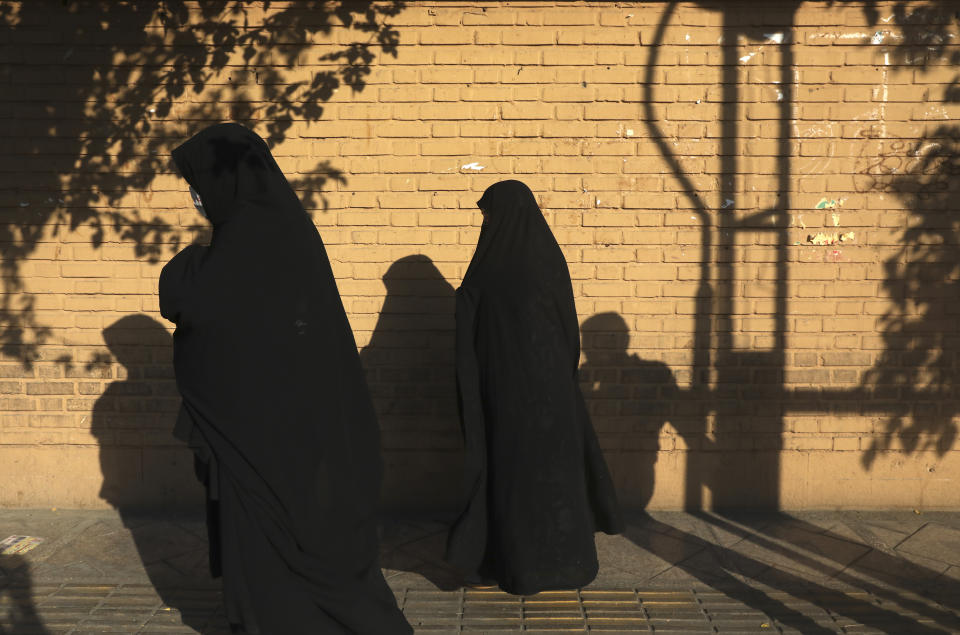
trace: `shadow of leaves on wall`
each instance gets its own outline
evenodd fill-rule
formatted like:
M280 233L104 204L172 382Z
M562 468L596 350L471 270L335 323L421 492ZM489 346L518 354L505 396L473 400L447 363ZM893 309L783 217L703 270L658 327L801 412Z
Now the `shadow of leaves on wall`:
M960 309L960 219L957 202L960 189L960 126L950 122L928 129L915 141L892 140L890 156L880 156L860 178L868 181L867 191L886 193L898 197L907 209L907 220L898 228L900 248L884 262L884 290L891 304L880 320L884 348L874 366L863 376L863 385L890 404L883 436L875 436L862 461L868 469L879 454L898 442L898 448L908 452L935 450L941 456L953 448L959 432L953 417L960 411L960 331L957 326ZM877 32L891 40L890 54L892 61L924 75L960 65L960 51L953 45L960 16L938 1L922 4L901 2L892 7L892 14L884 18L871 13L875 26L891 30ZM928 92L924 97L926 111L942 110L946 104L960 102L960 73L956 73L941 95L931 94L938 86L917 84L917 88Z
M38 254L41 244L52 237L87 242L97 249L110 239L133 245L135 256L155 263L205 235L202 225L186 227L150 210L155 178L173 173L168 151L179 141L211 123L230 119L255 127L273 148L285 141L295 121L319 121L324 115L324 105L340 87L364 91L377 55L397 55L398 33L388 22L405 6L401 0L383 3L306 1L294 3L213 0L197 3L178 0L120 3L108 1L35 0L0 5L3 56L0 131L10 153L0 170L0 353L30 366L53 333L38 317L37 297L25 283L25 261L34 256L55 260L59 254ZM329 180L344 182L344 174L326 160L300 168L291 182L308 209L326 206L319 193Z

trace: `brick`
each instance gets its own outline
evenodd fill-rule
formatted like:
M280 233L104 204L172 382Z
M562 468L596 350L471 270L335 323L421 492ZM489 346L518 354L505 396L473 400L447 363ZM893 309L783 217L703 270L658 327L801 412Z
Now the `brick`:
M501 32L501 40L504 45L517 46L538 46L554 44L557 40L557 34L555 29L549 28L533 28L528 27L524 28L505 29Z
M682 68L667 69L666 74L666 83L671 85L682 84L687 84L708 85L718 83L719 77L719 73L717 70L708 68Z
M644 192L642 193L629 193L624 195L624 208L629 209L646 209L669 210L675 208L676 202L676 195L670 193ZM674 220L682 219L684 225L691 215L686 213L679 213ZM671 222L666 224L675 224Z
M872 356L866 353L852 352L842 352L835 351L831 352L825 352L821 355L824 366L869 366L872 362Z
M457 67L446 66L438 68L425 68L420 70L420 79L423 84L469 84L473 78L473 69L469 67Z
M677 265L671 264L646 264L642 265L627 266L624 270L623 274L625 280L649 280L672 281L677 280Z
M466 29L453 26L448 27L437 27L423 30L419 32L419 43L423 45L463 45L473 43L476 32L472 29Z
M823 318L823 329L825 332L830 331L847 331L872 332L876 325L876 320L871 318L853 317L845 317L841 318Z
M596 128L596 124L587 122L559 121L548 121L543 123L543 136L552 138L561 137L571 137L575 138L588 136L592 136L595 132Z
M26 384L26 392L30 395L70 395L74 394L76 390L75 385L71 382L31 382Z
M350 120L389 119L391 115L391 109L389 105L377 104L347 104L339 106L336 113L338 118Z
M623 282L615 282L605 281L603 282L584 282L582 288L584 295L589 296L628 296L632 294L633 289L633 285Z
M809 451L816 450L831 450L833 445L833 440L829 438L812 437L802 436L788 437L783 440L783 450Z
M509 87L480 87L474 86L470 88L461 88L459 92L459 98L464 101L478 101L501 102L510 100L514 94Z
M548 66L592 66L596 61L596 51L591 47L578 47L556 47L544 51L543 56L543 65Z
M856 451L860 450L860 439L857 437L837 437L833 439L833 445L832 449L835 451Z
M616 28L606 27L604 28L597 28L585 29L581 31L583 38L583 43L589 45L608 44L626 46L636 46L640 44L640 33L638 30L629 28Z
M424 141L420 143L420 154L424 156L461 156L471 154L473 147L472 143L468 141L461 141L443 140L441 141Z
M830 371L822 369L787 369L784 375L784 382L787 384L803 384L826 385L830 382Z
M451 191L462 191L466 189L468 185L464 178L458 175L427 175L417 178L417 184L418 189L428 191L436 191L440 190Z
M573 174L577 173L584 174L588 174L594 172L592 162L587 159L571 157L572 158L547 158L542 160L542 170L547 173L566 174Z
M75 277L108 277L112 274L110 268L97 264L75 263L65 263L60 265L61 275L68 278Z
M601 141L595 142L588 142L583 145L581 152L584 156L629 156L634 154L634 148L631 143L622 141L607 142Z
M563 5L545 13L543 20L544 25L551 26L584 26L597 24L597 14L595 10L569 7L564 7Z
M0 411L29 411L35 409L35 404L33 399L16 397L0 397Z
M23 393L23 385L21 382L7 381L0 381L0 394L19 394Z
M421 102L429 100L429 94L419 87L394 86L392 87L384 87L379 89L379 100L382 102ZM323 136L341 136L336 133ZM346 136L362 136L356 133Z
M493 104L423 104L418 107L417 118L428 120L432 119L447 120L497 119L497 105Z
M466 11L461 18L464 25L513 25L517 23L517 13L513 10L484 7L483 12Z
M380 194L378 197L378 204L381 209L406 209L421 208L429 206L429 199L427 195L419 193L398 193Z
M634 250L622 248L585 248L582 253L582 258L583 262L609 263L610 262L629 262L633 260L635 256Z
M546 102L581 102L588 103L593 101L596 97L596 89L592 87L587 87L576 84L569 85L557 85L544 87L542 91L542 100Z
M419 214L418 221L420 226L445 226L458 227L464 225L470 217L462 211L451 212L439 212L433 211Z
M784 422L786 425L788 430L795 433L815 433L819 432L819 426L816 418L808 417L803 417L797 418L791 417L787 417Z
M535 104L531 103L513 104L506 103L500 105L501 111L501 117L506 120L517 119L552 119L554 112L554 107L548 104Z

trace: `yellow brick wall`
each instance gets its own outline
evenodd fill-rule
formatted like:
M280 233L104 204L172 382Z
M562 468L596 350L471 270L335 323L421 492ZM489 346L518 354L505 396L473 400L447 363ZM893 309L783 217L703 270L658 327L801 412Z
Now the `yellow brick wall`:
M387 471L384 499L392 507L450 507L457 496L460 449L452 365L453 295L473 251L481 220L474 203L491 182L516 177L532 187L570 265L584 337L581 378L597 430L625 504L655 508L769 506L792 508L955 508L960 506L960 453L957 447L960 260L956 208L960 44L956 2L398 2L343 4L311 2L178 3L34 0L0 3L0 249L3 289L0 317L0 506L182 505L198 499L188 453L169 435L178 403L170 366L170 326L158 314L156 286L161 265L181 247L208 234L168 161L170 149L210 122L239 119L264 136L310 211L326 243L380 414Z

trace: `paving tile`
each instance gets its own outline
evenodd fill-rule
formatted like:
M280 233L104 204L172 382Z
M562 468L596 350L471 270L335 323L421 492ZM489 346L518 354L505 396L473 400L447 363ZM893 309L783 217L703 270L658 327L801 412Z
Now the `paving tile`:
M446 548L447 535L446 531L438 532L434 530L429 533L424 533L397 546L396 551L410 554L423 561L438 566L445 566L444 556Z
M730 576L721 577L705 576L702 574L696 573L678 566L674 566L660 572L655 576L648 579L646 584L657 587L671 589L684 588L700 586L710 586L721 583L728 579Z
M644 586L647 579L645 576L639 576L635 573L623 570L611 564L606 564L601 561L601 565L597 576L594 581L587 585L584 589L597 589L616 588L631 589L638 586Z
M793 521L781 524L774 524L768 527L764 533L767 537L777 540L785 547L799 553L798 557L802 559L808 556L802 552L810 553L822 562L832 563L831 568L842 569L851 562L862 556L871 549L860 542L839 537L828 530L824 531L811 530L811 526L805 524L801 525Z
M206 545L208 535L205 517L188 517L186 518L179 518L174 521L180 529L193 535Z
M693 547L679 539L653 532L650 536L639 537L632 541L628 536L612 536L598 535L597 540L598 557L602 566L613 567L632 574L639 580L649 580L672 567L674 563L697 552ZM637 548L636 540L642 540L646 548Z
M858 524L870 529L877 528L909 535L915 532L932 519L939 519L940 515L919 514L908 511L881 511L877 512L847 512L841 517L849 524Z
M924 525L894 548L899 553L921 556L927 559L941 561L953 566L960 566L960 529L948 526L935 522L931 522Z
M209 554L205 542L201 548L174 556L168 556L163 561L172 568L180 578L199 579L210 579L209 564Z
M939 577L933 580L931 584L932 588L936 589L940 592L949 591L951 597L956 597L959 595L956 591L957 584L960 584L960 566L951 566Z
M850 569L855 570L858 574L870 577L875 581L889 585L894 588L903 588L908 589L920 586L926 586L946 572L950 565L941 562L933 561L933 568L910 560L906 558L889 555L876 550L872 550L864 556L851 564Z
M404 571L397 571L395 572L388 572L385 577L388 583L392 588L401 589L406 588L420 590L430 590L440 588L427 577L419 573Z
M711 545L722 548L730 548L743 540L745 531L754 531L755 529L742 527L734 521L732 525L736 529L731 531L731 523L729 519L714 513L703 512L695 514L676 514L659 516L664 523L673 527L673 534L678 535L692 536ZM679 522L685 517L691 517L688 522Z
M860 545L856 547L850 543L807 532L788 531L782 527L778 530L789 535L753 535L736 546L736 553L746 558L743 562L756 562L769 564L769 568L764 570L763 576L778 576L788 583L800 583L807 581L824 582L844 569L848 563L870 551L868 547ZM747 571L743 571L744 575L753 576Z
M400 572L408 572L419 576L429 583L439 588L448 590L459 587L462 577L457 571L443 560L446 544L446 529L438 530L442 525L428 521L421 523L406 521L385 525L382 531L381 565L385 570L388 580Z
M891 555L895 554L894 548L910 535L907 532L880 524L867 524L854 519L834 527L831 531L833 535L863 544L874 549Z
M623 534L640 550L624 548L621 552L619 561L613 562L619 567L629 570L645 571L655 567L662 570L688 559L707 547L702 541L682 532L674 534L661 532L648 526L641 528L630 525ZM608 557L614 557L611 553Z
M700 572L706 574L707 578L700 577L705 581L712 579L756 580L771 568L771 564L750 557L738 551L734 548L725 548L708 546L704 551L685 561L680 565L694 572Z
M130 530L135 547L142 562L148 564L165 560L178 555L204 550L206 545L206 539L182 528L179 523L167 521L159 521Z
M43 553L44 559L32 567L34 580L89 580L104 579L127 582L148 582L141 558L131 535L116 519L100 519L87 526L66 545L47 555ZM42 545L36 551L43 549Z

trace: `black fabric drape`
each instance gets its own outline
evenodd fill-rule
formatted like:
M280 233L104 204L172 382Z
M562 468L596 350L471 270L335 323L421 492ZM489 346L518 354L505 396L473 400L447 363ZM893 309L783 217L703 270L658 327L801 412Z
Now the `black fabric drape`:
M211 561L221 566L228 619L246 632L274 635L333 633L411 633L379 568L376 510L381 476L378 428L353 337L320 236L261 138L238 124L222 124L207 128L173 151L174 160L182 175L199 194L214 230L210 247L188 246L163 268L160 280L161 314L175 323L174 364L183 406L176 432L196 449L198 470L210 493L211 530L219 530L211 547L220 554Z
M598 564L593 534L595 530L618 534L622 527L614 490L578 385L579 329L570 277L565 259L529 188L517 181L504 181L489 187L477 204L487 213L476 250L456 297L457 338L456 343L457 377L465 447L466 503L449 536L447 559L461 570L496 580L506 592L528 594L548 589L575 588L589 583L596 576Z

